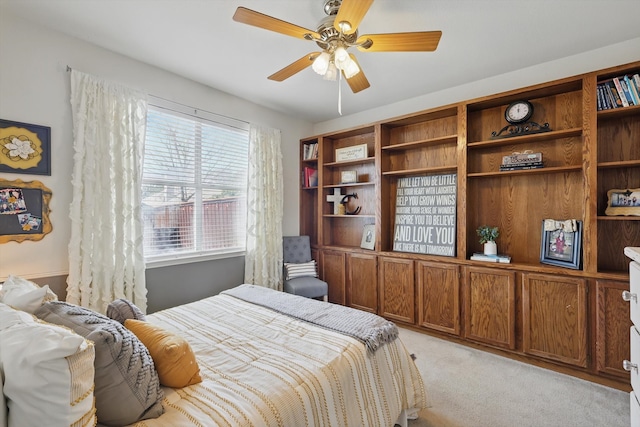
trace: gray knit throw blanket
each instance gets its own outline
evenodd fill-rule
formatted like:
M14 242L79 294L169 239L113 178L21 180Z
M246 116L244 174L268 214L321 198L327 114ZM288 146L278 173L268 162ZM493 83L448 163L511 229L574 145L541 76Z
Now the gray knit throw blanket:
M369 351L373 353L385 343L391 342L398 337L398 330L395 324L377 315L363 311L335 304L327 303L282 292L259 286L243 284L234 288L226 290L221 293L258 305L306 322L350 336L364 343Z

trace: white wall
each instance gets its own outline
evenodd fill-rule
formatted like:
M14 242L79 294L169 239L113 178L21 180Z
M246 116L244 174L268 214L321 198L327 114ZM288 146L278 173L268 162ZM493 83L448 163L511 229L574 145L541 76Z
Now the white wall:
M462 85L355 114L315 124L312 135L317 135L358 126L424 110L512 90L624 64L640 60L640 38L635 38L624 42L558 60L545 63Z
M73 165L72 126L69 96L69 75L66 71L67 65L75 69L140 89L150 94L215 113L282 130L285 194L285 215L282 229L285 234L298 234L298 148L300 139L312 133L312 124L292 118L115 53L30 23L5 13L0 18L0 118L51 127L52 176L1 173L3 179L39 180L52 190L53 195L50 206L53 231L40 241L11 242L0 245L0 281L12 274L31 278L64 275L68 273L67 247L70 236L69 206L71 201L71 174Z

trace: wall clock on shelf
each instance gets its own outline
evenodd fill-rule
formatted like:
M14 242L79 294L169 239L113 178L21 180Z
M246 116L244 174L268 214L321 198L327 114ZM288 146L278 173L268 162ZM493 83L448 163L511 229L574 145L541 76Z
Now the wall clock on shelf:
M551 131L548 122L541 125L533 121L529 121L533 115L534 109L532 102L525 100L516 100L508 105L505 110L504 117L508 124L499 131L493 131L490 138L494 139L524 135Z
M531 102L523 100L519 100L511 103L507 107L505 111L505 118L508 123L513 124L517 124L524 123L532 117L534 108Z

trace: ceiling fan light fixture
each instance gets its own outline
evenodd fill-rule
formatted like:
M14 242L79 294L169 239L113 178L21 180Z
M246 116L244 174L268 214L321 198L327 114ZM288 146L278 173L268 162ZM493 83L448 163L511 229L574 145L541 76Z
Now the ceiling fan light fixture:
M335 64L338 69L344 70L350 61L351 61L348 53L344 47L340 46L335 49L334 54L334 60Z
M327 16L319 22L316 32L244 7L238 7L233 17L234 21L316 43L320 50L304 56L268 77L269 80L282 81L309 67L325 79L334 81L345 77L352 92L357 93L368 88L370 84L355 56L346 51L352 47L364 52L430 52L437 49L442 31L425 31L359 35L358 26L374 0L322 0L324 12Z
M327 72L330 62L330 54L326 52L322 52L312 63L312 69L318 74L324 76Z
M338 70L334 62L330 62L327 70L323 78L326 80L335 81L337 77Z
M349 60L345 68L343 68L344 73L346 78L349 79L353 77L359 73L360 69L357 63L349 58Z

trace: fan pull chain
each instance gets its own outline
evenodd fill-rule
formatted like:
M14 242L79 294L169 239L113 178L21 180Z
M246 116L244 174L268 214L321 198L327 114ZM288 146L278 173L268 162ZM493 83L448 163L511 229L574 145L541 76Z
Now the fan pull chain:
M338 109L339 115L342 115L341 108L341 100L342 74L341 70L338 70L339 77L338 82Z

